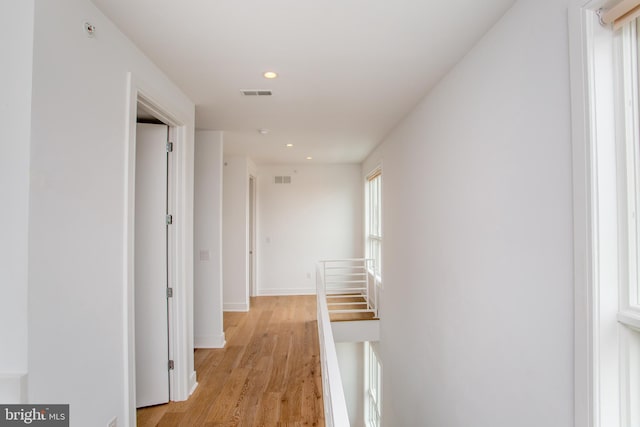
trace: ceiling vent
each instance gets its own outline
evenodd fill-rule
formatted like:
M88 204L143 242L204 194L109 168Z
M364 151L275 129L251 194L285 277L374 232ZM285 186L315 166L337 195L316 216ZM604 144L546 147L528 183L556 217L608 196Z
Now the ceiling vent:
M275 176L274 180L275 184L291 184L291 176Z
M247 96L272 96L272 91L270 90L241 90L242 95Z

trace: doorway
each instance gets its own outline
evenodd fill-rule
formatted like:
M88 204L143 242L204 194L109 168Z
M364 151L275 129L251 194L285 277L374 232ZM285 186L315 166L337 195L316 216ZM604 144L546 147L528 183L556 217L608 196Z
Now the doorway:
M249 253L248 272L250 296L257 297L256 274L256 177L250 174L249 179L249 215L248 219Z
M167 172L167 201L172 219L166 237L166 272L172 295L164 300L168 307L165 331L168 330L168 349L163 351L165 368L164 375L169 377L169 401L185 401L198 386L194 364L193 327L193 224L191 219L193 215L193 127L194 113L189 101L163 89L150 85L146 80L138 78L132 73L128 73L128 105L124 184L126 188L125 211L125 257L124 261L125 301L124 324L127 332L124 347L124 372L126 380L124 394L127 403L124 416L126 425L136 426L136 388L136 288L135 284L136 258L136 211L136 144L138 113L145 111L151 115L150 119L168 126L170 139L173 145ZM166 360L166 353L173 364Z
M190 301L193 297L189 277L193 262L192 244L193 228L188 219L193 213L189 165L193 160L193 152L191 128L187 125L193 117L180 110L180 106L171 101L161 104L144 91L140 81L129 74L129 116L125 163L126 167L125 182L127 195L125 209L126 216L125 257L126 304L125 323L127 331L124 372L126 384L127 425L135 425L137 407L158 402L186 400L197 387L196 375L193 363L193 313ZM146 318L146 308L136 307L136 302L144 299L138 293L136 273L142 263L140 252L136 263L136 241L139 250L143 238L136 235L136 225L141 226L150 222L147 216L140 211L136 212L136 206L148 190L140 187L143 174L138 163L146 155L138 153L138 121L162 125L163 142L158 144L156 153L147 157L156 159L153 163L159 170L160 190L151 191L165 196L156 206L161 206L160 219L156 218L153 222L158 227L164 227L165 233L155 231L159 243L153 246L161 260L153 262L160 265L154 272L161 281L162 296L155 294L154 312L163 313L160 321L151 321L163 334L155 352L162 357L153 363L159 375L163 396L161 400L138 401L138 389L144 387L144 381L137 371L146 367L140 356L144 345L137 341L146 334L139 321ZM167 132L173 145L168 161L166 152L162 153L162 148L167 149ZM167 224L167 211L172 215L171 224ZM162 200L166 204L162 210Z

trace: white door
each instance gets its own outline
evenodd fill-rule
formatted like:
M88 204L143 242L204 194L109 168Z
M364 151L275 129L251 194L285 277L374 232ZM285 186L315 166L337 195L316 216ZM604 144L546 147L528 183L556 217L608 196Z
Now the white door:
M135 310L136 408L169 402L167 274L167 152L166 148L168 127L164 125L148 124L138 124L136 137L135 238Z

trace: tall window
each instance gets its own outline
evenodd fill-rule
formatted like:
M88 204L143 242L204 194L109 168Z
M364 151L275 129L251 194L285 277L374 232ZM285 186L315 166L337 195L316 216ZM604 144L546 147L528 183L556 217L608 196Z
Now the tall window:
M622 27L620 38L621 53L618 57L620 88L618 98L619 114L618 149L625 161L619 163L620 174L619 193L623 202L619 213L621 228L621 264L618 311L618 321L620 325L620 362L621 418L623 426L640 426L640 240L640 144L639 125L640 117L639 66L638 62L639 52L640 21L636 19Z
M583 57L572 55L573 70L584 70L583 74L575 73L573 111L576 127L574 151L574 217L576 268L575 321L575 408L576 426L601 427L640 427L640 157L639 24L636 17L640 14L640 0L622 0L605 10L595 11L603 2L592 1L576 12L574 30L579 27Z
M382 217L381 213L382 180L382 172L381 168L377 168L369 174L366 179L366 257L374 260L374 273L379 279L381 276L382 250Z
M367 427L379 427L381 422L381 400L382 396L381 385L382 377L381 366L374 348L373 344L369 342L365 342L365 423Z
M638 134L639 111L638 72L638 35L639 35L637 19L632 25L628 25L623 28L622 39L621 69L618 73L623 87L621 99L618 103L623 111L621 138L622 151L626 160L620 167L624 168L625 182L621 183L623 189L622 194L625 201L625 209L622 213L622 219L627 227L627 275L623 280L627 283L621 296L621 313L628 312L640 316L638 294L640 279L639 245L640 241L640 219L638 215L640 211L640 138Z

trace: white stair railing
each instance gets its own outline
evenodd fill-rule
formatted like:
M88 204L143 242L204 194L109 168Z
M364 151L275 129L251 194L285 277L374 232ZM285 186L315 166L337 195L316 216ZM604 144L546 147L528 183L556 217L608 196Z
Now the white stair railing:
M318 334L319 336L325 420L326 427L349 427L350 425L341 377L338 362L330 317L330 313L372 313L375 319L378 315L378 293L379 283L375 274L374 260L361 258L354 259L328 260L319 262L316 269Z
M325 423L326 427L349 427L350 425L344 393L331 326L324 285L325 281L324 274L324 269L319 265L316 272L317 302L318 332L319 336L324 405Z
M327 297L331 298L328 307L330 313L372 313L375 318L378 314L378 285L375 273L374 259L354 258L352 259L324 260L319 263L324 279L322 285ZM354 301L355 298L361 298L361 301Z

